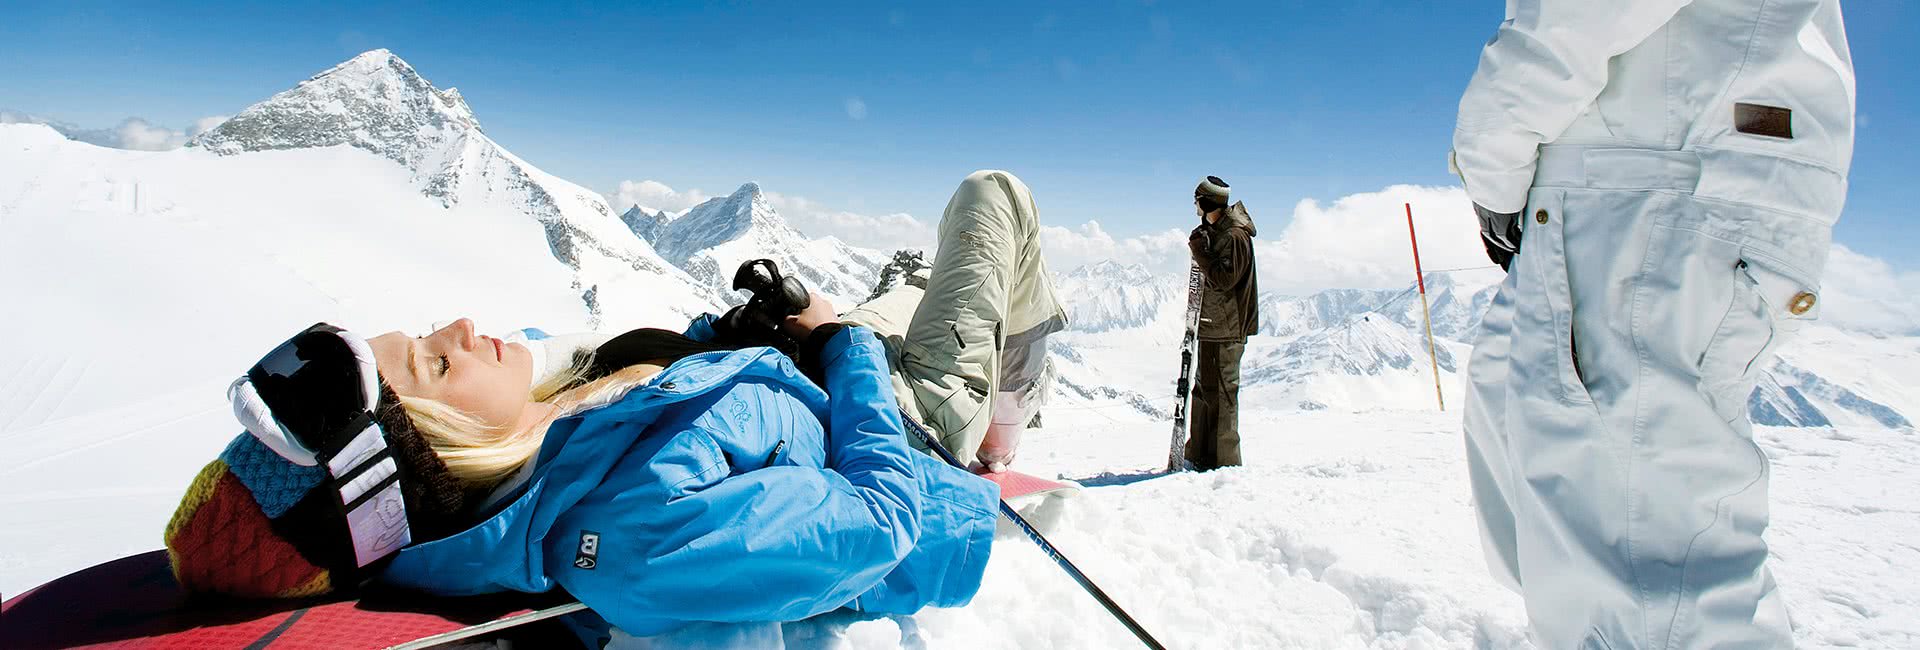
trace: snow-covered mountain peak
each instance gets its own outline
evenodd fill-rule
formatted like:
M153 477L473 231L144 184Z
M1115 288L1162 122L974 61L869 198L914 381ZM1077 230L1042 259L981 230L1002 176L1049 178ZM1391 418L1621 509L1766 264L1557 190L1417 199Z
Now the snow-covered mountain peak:
M643 303L640 293L601 294L594 287L645 277L664 277L673 298L656 297L656 305L672 305L673 311L694 313L720 302L719 293L689 279L634 237L598 194L543 172L504 149L481 130L468 103L457 89L440 90L394 53L381 48L358 55L246 109L189 144L224 157L272 151L277 157L307 150L334 149L333 155L358 155L345 149L363 151L400 166L419 193L448 209L465 206L525 215L540 223L551 256L568 267L593 322L628 312L627 303Z
M637 205L630 208L620 216L621 221L641 239L650 243L656 240L672 219L665 211L651 212Z
M761 258L774 259L783 272L796 275L813 290L826 295L838 305L851 306L867 297L889 256L881 252L853 247L833 238L811 239L791 226L771 205L759 183L746 182L729 195L708 200L677 216L633 206L620 219L640 238L652 244L657 253L695 278L705 278L716 292L733 301L743 299L729 287L736 267L744 261Z
M449 110L458 116L462 116L477 129L479 128L472 111L463 96L457 88L450 87L441 93L442 99L448 104Z
M1159 321L1178 323L1185 304L1184 278L1156 277L1153 272L1138 264L1122 264L1112 260L1103 260L1076 268L1056 277L1056 292L1067 311L1071 328L1079 331L1098 332L1136 328Z
M457 91L440 91L397 56L384 49L365 52L246 109L218 127L196 138L189 144L224 156L250 151L316 148L346 144L392 160L418 173L428 172L444 149L480 128L469 106Z
M756 226L783 230L791 230L786 221L770 205L760 185L750 181L743 184L727 197L712 199L690 210L680 218L688 219L688 224L701 224L706 227L726 228L741 233Z
M636 228L634 220L627 223L644 239L650 241L661 255L674 264L684 266L688 259L699 252L744 239L756 240L756 246L777 248L791 242L796 243L806 241L805 237L792 228L771 206L758 182L746 182L728 196L711 199L692 208L678 217L669 219L662 214L649 217L629 211L642 225ZM650 235L642 230L650 227L655 230Z

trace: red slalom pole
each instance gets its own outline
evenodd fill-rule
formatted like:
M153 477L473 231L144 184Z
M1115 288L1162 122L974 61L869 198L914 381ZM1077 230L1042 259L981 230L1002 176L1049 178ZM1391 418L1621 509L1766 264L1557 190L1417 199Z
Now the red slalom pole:
M1436 394L1440 410L1444 411L1444 397L1437 365L1437 353L1431 327L1430 310L1424 284L1424 276L1419 259L1417 242L1410 202L1405 205L1419 290L1421 295L1426 334L1429 346L1430 360L1435 378Z

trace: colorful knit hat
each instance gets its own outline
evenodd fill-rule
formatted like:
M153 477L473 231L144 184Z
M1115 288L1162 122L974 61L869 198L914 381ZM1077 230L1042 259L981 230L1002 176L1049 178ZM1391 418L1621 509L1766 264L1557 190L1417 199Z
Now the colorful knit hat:
M403 546L456 532L468 495L412 425L391 388L379 379L371 348L359 336L320 322L281 344L232 384L228 392L236 415L246 430L196 476L164 533L177 582L189 591L248 597L301 597L355 587Z

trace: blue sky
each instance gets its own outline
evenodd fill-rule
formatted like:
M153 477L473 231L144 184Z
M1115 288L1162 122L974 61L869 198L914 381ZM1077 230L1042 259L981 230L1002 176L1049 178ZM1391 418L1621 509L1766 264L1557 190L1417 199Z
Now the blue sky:
M1443 165L1456 105L1482 44L1501 18L1502 2L1352 2L1079 3L657 3L616 7L566 3L283 6L279 3L200 3L189 6L76 2L0 7L0 107L102 128L134 115L178 130L204 116L231 114L359 52L383 46L401 55L438 86L459 86L490 136L545 170L608 193L623 180L650 180L723 194L747 180L839 210L936 218L954 184L968 171L989 166L1013 170L1034 186L1045 219L1065 226L1096 218L1117 236L1158 231L1190 220L1190 188L1203 173L1224 176L1257 213L1277 222L1301 198L1332 199L1397 183L1453 184ZM1837 230L1838 241L1909 270L1920 235L1908 211L1914 170L1920 168L1920 77L1910 68L1919 59L1920 3L1864 0L1845 5L1859 84L1860 125L1848 210Z

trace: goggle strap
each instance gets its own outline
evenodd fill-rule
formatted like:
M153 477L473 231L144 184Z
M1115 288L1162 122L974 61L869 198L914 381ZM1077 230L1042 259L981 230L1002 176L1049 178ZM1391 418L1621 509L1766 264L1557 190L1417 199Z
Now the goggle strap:
M387 484L359 506L347 512L347 523L353 539L357 566L364 567L390 555L411 542L410 529L406 526L404 504L399 483L395 481Z
M375 454L387 448L385 440L371 413L363 410L341 428L348 431L359 430L351 440L327 459L327 464L330 474L337 478L344 476L356 467L365 463Z
M400 488L397 465L381 431L369 412L362 412L350 426L362 426L361 432L327 462L334 479L333 487L337 490L353 541L358 566L364 567L389 555L411 541L404 498Z

